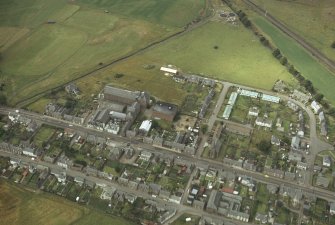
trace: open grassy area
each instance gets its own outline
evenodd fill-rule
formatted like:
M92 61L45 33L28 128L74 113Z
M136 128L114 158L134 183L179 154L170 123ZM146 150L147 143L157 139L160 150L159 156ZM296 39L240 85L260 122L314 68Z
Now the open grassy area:
M0 215L1 217L0 224L11 224L19 225L21 224L28 225L32 224L37 225L59 225L74 224L78 225L95 224L102 224L128 225L132 224L118 217L111 217L89 209L62 198L47 194L28 191L18 187L18 186L10 184L0 179Z
M172 64L180 68L185 72L197 73L212 77L266 89L271 89L274 83L277 79L281 79L290 83L294 82L292 76L286 71L285 67L281 66L272 56L270 52L260 44L253 34L242 26L231 26L233 25L217 22L211 22L192 31L181 37L175 39L144 54L138 57L146 63ZM214 46L218 47L216 50Z
M33 138L33 141L36 146L40 148L42 147L43 143L48 141L55 132L55 129L52 128L47 126L42 126L39 130L35 135Z
M335 75L329 71L295 42L292 39L285 35L264 19L257 16L253 20L258 27L266 34L288 59L302 74L305 78L311 80L315 88L319 89L324 95L331 103L335 104L335 97L333 88L335 84Z
M289 0L280 1L276 0L255 0L255 3L264 8L276 18L287 25L292 30L300 35L308 42L320 50L326 55L333 60L335 60L335 49L330 48L332 43L335 39L335 5L333 0L323 0L313 1L297 0L293 1Z
M0 35L1 61L2 75L1 80L5 85L5 92L8 96L10 104L14 104L18 101L27 97L61 84L97 67L101 64L107 63L169 35L177 31L200 15L206 14L205 5L205 0L192 1L188 0L161 1L153 2L149 0L141 1L79 1L53 0L46 2L42 0L9 1L5 0L0 3L0 32L8 35Z

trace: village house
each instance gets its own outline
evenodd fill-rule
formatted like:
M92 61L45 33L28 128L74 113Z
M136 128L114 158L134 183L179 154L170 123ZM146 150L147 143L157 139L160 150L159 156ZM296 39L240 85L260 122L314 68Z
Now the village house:
M318 114L321 110L321 106L319 105L320 104L315 101L313 101L310 106L311 106L311 107L315 114Z
M259 117L257 117L255 124L262 127L266 127L270 128L272 127L272 123L273 123L271 119Z
M327 155L325 156L323 156L323 166L328 167L332 166L331 165L331 157Z
M252 107L250 108L249 109L248 114L249 116L253 116L258 117L260 110L259 111L258 107Z

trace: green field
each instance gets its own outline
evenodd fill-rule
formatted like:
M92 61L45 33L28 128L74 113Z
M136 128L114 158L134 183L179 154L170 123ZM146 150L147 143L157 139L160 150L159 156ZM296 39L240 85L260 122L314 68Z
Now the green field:
M284 23L292 30L300 35L308 42L321 51L326 55L333 60L335 60L335 50L330 47L333 41L335 41L335 5L333 0L320 0L316 1L296 0L295 1L289 0L255 0L256 3L263 8L265 8L276 18Z
M269 51L261 45L257 38L248 30L241 26L236 27L228 24L217 22L211 22L190 32L183 36L173 40L144 54L139 57L147 63L154 62L164 64L173 64L180 68L185 72L196 73L212 77L260 88L271 89L274 83L277 79L281 79L291 83L294 82L292 76L274 59ZM215 45L219 49L214 49Z
M263 47L250 31L241 26L235 27L225 24L217 22L210 22L182 36L168 42L142 54L131 58L112 67L93 77L88 77L80 80L78 84L80 88L85 88L87 95L99 92L105 83L112 83L133 90L148 90L150 94L158 97L165 101L169 101L180 105L187 94L187 91L180 89L181 85L175 82L170 78L163 75L159 69L162 65L173 64L185 72L196 73L221 79L265 89L271 89L274 83L278 79L282 79L292 84L296 84L295 79L287 72L286 68L280 65L273 57L270 51ZM112 75L117 73L121 73L125 75L119 79L115 79ZM150 70L145 69L145 65L152 65L156 67ZM216 44L219 48L217 49L213 48Z
M310 55L292 39L285 35L261 17L255 17L253 20L258 27L266 34L288 59L306 79L308 79L313 83L314 87L320 90L329 101L333 104L335 104L335 93L333 88L335 85L335 75L330 72L315 59Z
M99 68L99 64L105 64L176 32L200 15L206 14L205 0L199 0L195 2L191 0L156 1L146 0L138 2L133 0L123 1L114 0L108 1L77 1L51 0L47 2L40 0L33 0L13 1L5 0L0 2L0 45L1 59L0 64L2 73L1 82L5 84L5 91L11 105L27 97L59 85L95 68ZM48 24L47 21L54 21L56 24Z
M93 224L100 225L108 224L119 225L129 225L133 224L118 217L111 217L103 214L97 211L91 210L62 198L47 194L34 192L25 190L14 185L12 185L0 179L0 218L1 216L0 224L3 225L11 224L16 225L61 225L68 225L72 224L79 225Z

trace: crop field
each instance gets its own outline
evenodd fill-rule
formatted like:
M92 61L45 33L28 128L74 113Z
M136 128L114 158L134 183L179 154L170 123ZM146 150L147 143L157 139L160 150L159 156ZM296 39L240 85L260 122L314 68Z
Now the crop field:
M332 41L335 41L335 6L333 0L326 0L310 1L300 0L290 1L286 0L282 1L272 0L255 0L256 3L263 8L265 8L276 18L287 25L292 30L304 38L304 39L315 47L319 49L326 55L333 60L335 60L335 50L331 48Z
M129 225L132 224L118 217L111 217L78 205L65 199L51 195L42 193L31 192L10 184L0 179L0 215L1 217L0 224L15 224L19 225L23 224L28 225L32 224L37 225L41 224L56 225L63 224L61 225L74 224L78 225L93 224L113 224L117 225L122 224Z
M260 27L265 33L274 43L288 59L301 73L304 77L308 79L313 83L314 87L320 90L329 101L333 104L335 104L335 96L333 87L335 86L335 75L329 71L310 55L301 47L290 38L281 32L269 23L260 17L255 17L254 21L258 27Z
M40 0L11 1L5 0L0 2L0 44L1 58L0 65L2 69L1 82L5 84L5 91L11 105L25 98L49 89L79 76L84 73L103 65L178 31L187 24L204 13L205 0L192 1L188 0L158 1L154 3L150 0L138 1L131 0L127 1L119 1L115 0L109 1L79 1L51 0L47 2Z

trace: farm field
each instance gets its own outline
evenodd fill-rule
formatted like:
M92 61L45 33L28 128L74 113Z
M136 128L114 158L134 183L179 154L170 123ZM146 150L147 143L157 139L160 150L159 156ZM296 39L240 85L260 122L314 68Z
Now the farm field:
M28 225L32 224L37 225L41 224L56 225L60 224L64 225L69 224L83 225L88 224L113 224L117 225L122 224L128 225L132 224L118 217L111 217L78 205L62 198L47 194L28 191L6 182L0 179L0 211L1 219L0 224L16 224L18 225L23 224ZM26 213L28 209L29 213Z
M331 48L331 44L335 41L335 8L334 1L332 0L307 1L303 0L288 1L288 0L283 1L271 0L255 0L255 3L264 8L276 18L287 25L292 30L297 33L315 47L322 51L326 55L333 60L335 60L335 50Z
M258 27L267 35L288 59L301 73L304 77L308 79L313 83L314 87L320 90L329 101L333 104L335 104L335 98L334 91L333 87L335 86L335 75L329 71L318 62L301 47L291 39L285 35L269 23L260 17L255 17L253 20Z
M187 92L181 89L179 83L174 82L171 78L164 76L159 69L162 65L171 64L176 66L184 72L195 73L256 87L270 90L277 79L281 79L292 84L296 84L295 79L287 72L286 68L280 65L273 57L270 52L259 43L255 38L251 32L242 27L234 27L227 24L216 22L210 22L190 32L185 35L129 59L103 71L97 76L83 78L78 81L79 88L85 88L87 96L99 92L106 83L110 83L133 90L145 90L149 91L151 95L156 96L165 101L169 101L176 104L180 105L187 94ZM117 79L113 77L116 73L125 74L122 78ZM146 69L146 65L151 65L153 69ZM217 45L218 49L212 48Z
M71 2L63 0L52 0L47 3L42 0L11 1L5 0L0 3L0 31L10 35L0 35L0 44L1 58L0 65L2 69L1 82L5 84L5 93L8 97L8 102L13 105L25 98L62 84L98 67L146 46L151 43L179 31L187 24L196 18L207 13L207 7L205 10L205 0L198 0L190 7L189 0L160 1L153 4L150 0L139 1L79 1ZM132 7L136 4L140 7Z

